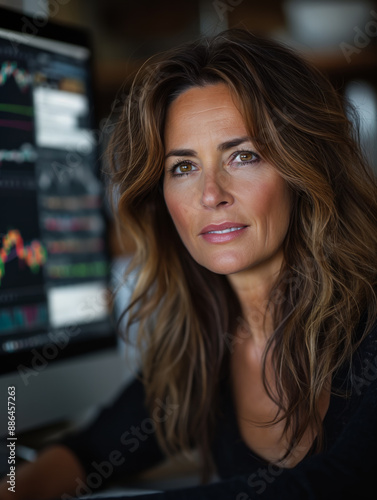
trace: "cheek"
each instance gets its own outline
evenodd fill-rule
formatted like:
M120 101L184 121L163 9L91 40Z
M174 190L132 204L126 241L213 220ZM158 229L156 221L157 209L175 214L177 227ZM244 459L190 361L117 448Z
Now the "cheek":
M254 189L252 200L254 206L256 210L260 213L267 213L271 206L274 202L274 191L272 188L271 184L267 182L263 182L258 184L257 189Z
M277 234L280 234L280 236L285 236L287 230L289 225L291 210L291 202L289 193L287 187L284 185L276 192L270 197L271 211L271 224L274 228Z
M178 232L182 235L182 231L188 228L189 224L189 213L186 204L182 202L182 198L174 194L167 192L165 195L165 202L168 210L175 226Z
M279 178L276 182L264 182L259 184L257 188L253 192L253 196L250 197L253 208L254 208L253 212L262 219L267 219L268 224L273 225L284 226L288 225L291 205L288 189L284 182Z
M258 180L258 182L253 182L243 185L243 198L250 214L260 218L268 217L275 208L277 204L277 198L281 197L279 192L278 194L275 187L271 182Z

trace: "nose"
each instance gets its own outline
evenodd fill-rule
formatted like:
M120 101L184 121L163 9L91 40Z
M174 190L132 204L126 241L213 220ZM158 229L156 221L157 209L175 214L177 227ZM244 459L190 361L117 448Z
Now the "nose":
M208 208L216 208L220 206L231 205L234 201L233 196L230 191L230 180L228 174L223 171L219 171L215 172L207 172L203 177L203 184L201 196L201 205Z

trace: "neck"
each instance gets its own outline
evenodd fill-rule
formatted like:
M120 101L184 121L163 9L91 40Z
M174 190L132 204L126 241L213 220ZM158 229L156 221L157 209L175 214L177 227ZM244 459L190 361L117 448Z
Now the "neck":
M228 275L228 279L240 302L243 316L242 321L240 321L240 331L243 336L249 335L258 345L264 345L273 332L273 319L275 307L273 301L269 302L270 293L278 277L282 262L272 268L266 269L259 269L257 273L253 269L230 275Z

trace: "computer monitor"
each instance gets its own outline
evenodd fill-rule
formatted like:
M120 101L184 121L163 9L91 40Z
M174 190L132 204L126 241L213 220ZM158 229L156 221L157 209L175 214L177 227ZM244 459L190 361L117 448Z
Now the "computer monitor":
M62 419L69 418L115 393L127 377L124 357L115 328L114 313L108 306L108 291L111 287L112 261L108 245L108 217L103 203L104 195L97 139L91 66L92 53L89 33L84 30L31 17L18 12L0 9L0 436L7 434L7 387L16 387L16 432L21 432Z

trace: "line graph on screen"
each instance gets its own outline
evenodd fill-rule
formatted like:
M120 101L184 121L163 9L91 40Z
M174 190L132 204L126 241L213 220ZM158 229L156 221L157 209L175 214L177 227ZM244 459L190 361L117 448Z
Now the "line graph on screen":
M47 259L47 252L45 248L39 240L33 239L29 244L25 244L21 235L18 229L12 229L2 236L0 247L0 284L1 286L1 281L5 274L5 264L10 261L17 258L25 263L28 268L34 273L38 273L40 269L45 263Z

